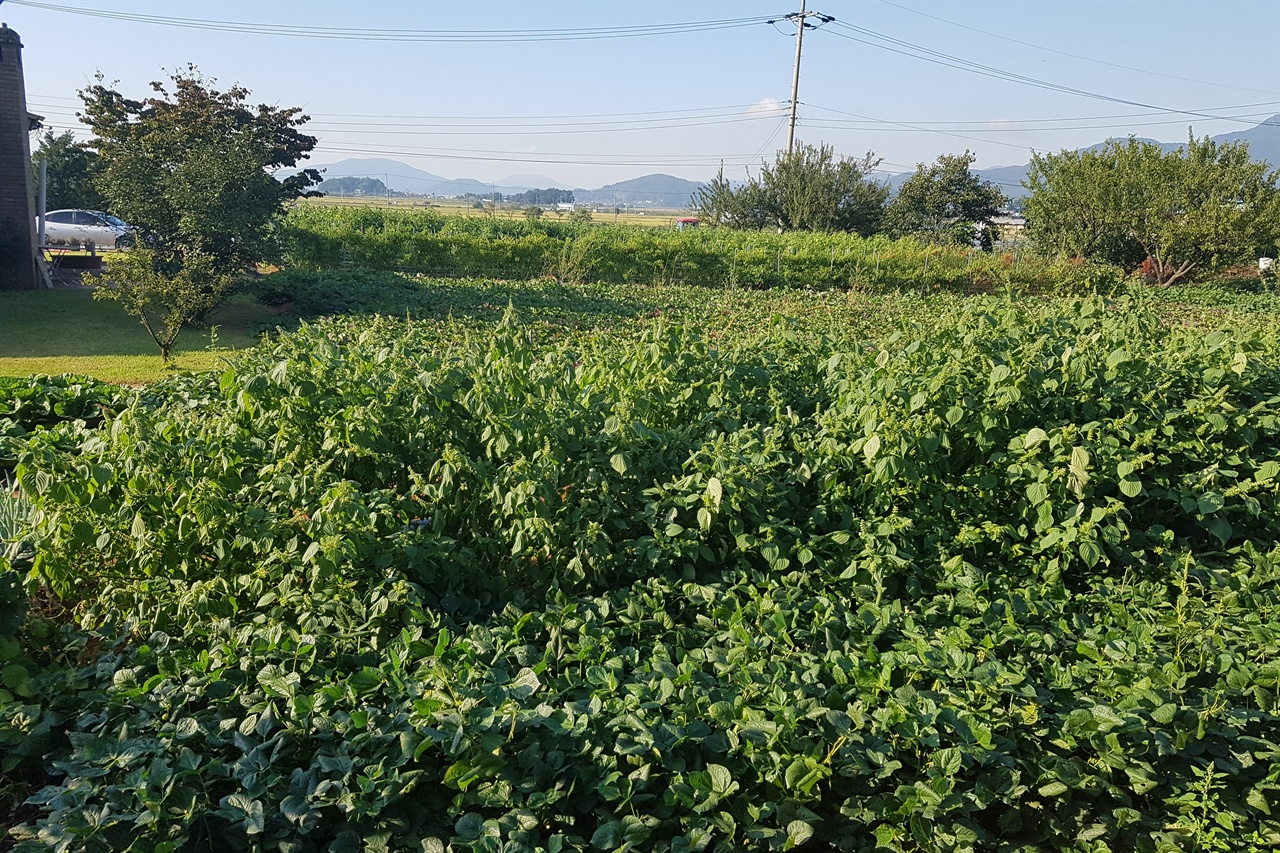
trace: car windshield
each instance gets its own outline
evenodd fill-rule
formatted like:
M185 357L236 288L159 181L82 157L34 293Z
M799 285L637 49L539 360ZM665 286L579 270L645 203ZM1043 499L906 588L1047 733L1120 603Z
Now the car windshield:
M128 227L124 221L112 215L97 211L93 211L94 214L105 220L110 225L118 227Z

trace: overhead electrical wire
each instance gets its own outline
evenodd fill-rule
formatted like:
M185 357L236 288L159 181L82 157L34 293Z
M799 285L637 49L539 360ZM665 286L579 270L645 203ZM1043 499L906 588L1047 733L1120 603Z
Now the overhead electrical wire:
M729 155L703 155L681 154L665 155L643 154L589 155L549 152L532 152L404 146L389 148L378 146L350 147L359 143L344 142L337 145L329 145L322 140L317 150L370 155L376 154L424 157L453 160L480 160L500 162L524 162L571 165L691 166L715 166L720 160L747 162L756 155L739 154Z
M821 30L835 36L897 54L992 78L1072 95L1170 113L1251 124L1255 123L1237 117L1215 115L1199 111L1170 108L1124 98L1102 94L1050 82L974 62L837 20L832 27ZM1279 126L1266 122L1262 122L1269 126Z
M311 120L302 127L308 133L343 133L358 129L362 134L381 135L497 136L548 135L576 135L610 133L628 133L753 122L777 118L782 107L751 113L710 113L682 118L650 119L629 122L621 121L562 123L556 125L536 124L381 123ZM63 107L32 101L32 106L66 117L72 114Z
M1089 116L1070 116L1055 118L1016 119L1008 118L971 121L915 119L910 122L914 124L925 125L935 124L942 125L960 125L1017 123L1022 124L1093 121L1105 121L1124 118L1140 118L1161 115L1170 115L1169 111L1157 109L1136 113L1113 114ZM1280 101L1268 101L1229 105L1218 107L1204 107L1199 109L1205 112L1248 109L1258 107L1267 107L1280 110ZM800 102L802 106L839 112L830 108L807 102ZM1252 115L1269 115L1271 110L1266 113L1255 113ZM980 128L968 128L977 132Z
M773 104L764 104L760 102L678 109L605 113L518 115L495 116L333 113L313 112L302 108L311 121L322 121L329 118L384 119L404 119L404 122L326 122L332 124L385 124L415 126L413 120L422 120L425 126L525 127L539 125L514 124L496 125L489 122L513 122L525 120L545 123L554 122L556 126L562 126L569 120L592 120L567 122L575 125L636 123L678 120L685 116L696 118L757 115L767 116L787 108L789 101L780 101ZM80 98L66 96L31 94L30 103L37 103L49 100L65 100L80 103ZM443 121L468 121L476 124L441 125ZM46 105L53 109L68 109L66 105ZM617 119L617 121L594 121L597 119Z
M576 135L618 133L630 133L755 122L776 118L773 114L756 116L690 121L660 125L597 128L585 127L555 129L540 127L507 130L503 129L491 129L480 126L470 129L442 129L438 126L421 125L407 130L377 129L364 126L359 132L364 134L387 135L478 136L515 136ZM355 127L345 125L335 128L323 122L305 124L301 130L311 133L346 133L356 131Z
M886 124L921 132L947 136L992 145L997 145L1027 151L1034 151L1031 147L1003 141L970 136L960 133L931 128L904 122L891 121L852 112L836 110L829 110L878 124ZM800 126L807 126L803 119Z
M1270 94L1275 94L1276 90L1264 90L1196 79L1125 65L1065 51L988 31L916 9L888 0L877 0L882 4L959 28L1026 47L1105 66L1174 80L1221 88Z
M930 133L949 128L953 132L980 133L984 134L999 133L1047 133L1082 130L1103 130L1186 124L1186 119L1167 119L1162 121L1129 122L1117 124L1065 125L1046 127L1010 127L1006 126L986 128L978 127L950 127L952 125L965 123L934 123L944 125L943 128L926 128ZM855 125L876 125L895 124L892 128L877 127L884 132L917 131L916 125L906 125L870 118L853 121L827 118L817 120L827 123L819 124L812 120L806 122L806 126L854 129ZM853 114L839 110L801 102L805 106L820 110L849 115ZM1270 117L1272 112L1251 113L1252 118L1259 119ZM1014 124L1019 123L1009 120L1001 124Z
M302 24L274 24L163 16L59 5L28 0L6 0L14 5L99 18L192 29L299 38L399 42L506 43L517 42L570 41L644 37L739 28L764 23L768 18L763 16L639 25L545 29L491 30L419 30L307 26Z
M715 117L719 115L732 115L731 110L757 110L759 115L767 116L787 109L789 101L784 100L765 106L760 102L669 110L599 113L486 116L458 115L327 113L305 110L312 123L343 124L347 122L327 122L328 118L388 119L404 121L381 122L375 121L350 123L359 125L388 126L419 126L496 127L505 126L518 127L539 125L518 125L513 123L522 120L563 123L573 119L598 119L652 116L660 117L699 114L693 117ZM911 119L910 124L954 126L958 125L1058 123L1064 122L1105 121L1128 118L1139 118L1182 113L1177 111L1156 108L1132 113L1112 113L1101 115L1077 115L1052 118L1006 118L968 121L925 119ZM1226 116L1214 116L1214 111L1236 111L1261 107L1280 109L1280 100L1209 107L1201 107L1194 111L1207 117L1226 120ZM44 94L30 94L29 103L45 109L66 111L68 106L42 103L46 101L61 100L80 102L78 97ZM441 121L456 122L470 121L476 124L440 125ZM817 109L830 109L805 101L802 105ZM1265 115L1269 113L1236 113L1241 117ZM508 125L493 125L486 122L513 122ZM968 127L971 132L984 132L982 128ZM589 124L595 122L574 122L574 124ZM637 123L647 119L634 118Z

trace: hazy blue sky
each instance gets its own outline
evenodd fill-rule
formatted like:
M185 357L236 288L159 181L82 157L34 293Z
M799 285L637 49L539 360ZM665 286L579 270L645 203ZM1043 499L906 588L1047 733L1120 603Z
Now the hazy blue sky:
M191 61L208 75L253 89L255 101L306 108L321 142L312 161L321 164L355 156L389 156L442 176L500 180L514 174L548 175L561 185L590 187L655 171L706 180L722 158L732 178L783 145L794 52L794 27L785 21L638 37L537 41L423 41L434 32L452 38L489 31L623 27L776 17L798 8L799 0L662 0L331 2L292 0L134 1L43 0L37 4L0 2L0 18L22 34L29 104L58 128L74 126L75 93L100 70L127 95L144 96L147 82ZM1164 140L1227 132L1280 112L1280 0L1129 0L1052 2L964 0L808 0L808 7L838 19L805 35L800 92L800 140L829 142L846 155L875 151L891 171L905 171L942 153L973 149L981 167L1027 162L1030 150L1070 149L1129 132ZM361 28L370 38L316 38L182 27L100 16L101 12L270 26L287 32L310 26L328 37ZM1112 101L999 78L1007 73L1116 100ZM939 53L989 67L988 76L953 67ZM1237 116L1244 121L1211 119L1186 113ZM933 62L919 58L917 48L932 51ZM74 15L51 6L98 12Z

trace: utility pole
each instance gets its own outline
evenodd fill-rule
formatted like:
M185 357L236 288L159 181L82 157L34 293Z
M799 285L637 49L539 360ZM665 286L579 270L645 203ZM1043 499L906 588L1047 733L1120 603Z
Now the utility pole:
M795 60L794 64L787 143L787 153L791 154L793 150L798 101L798 89L802 49L803 33L806 28L815 26L806 22L809 17L818 17L822 23L829 23L835 20L834 17L810 11L806 11L805 6L806 0L801 0L801 8L799 12L789 14L784 17L797 25Z

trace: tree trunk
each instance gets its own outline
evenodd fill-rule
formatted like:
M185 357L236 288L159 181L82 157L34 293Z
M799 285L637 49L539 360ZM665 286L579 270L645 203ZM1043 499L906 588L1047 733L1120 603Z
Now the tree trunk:
M1174 270L1172 266L1156 260L1155 265L1157 279L1157 283L1161 286L1169 286L1185 276L1196 266L1195 262L1188 260Z

